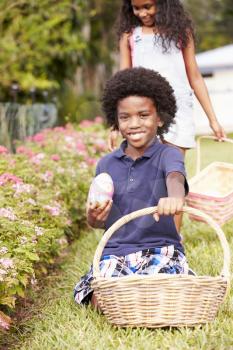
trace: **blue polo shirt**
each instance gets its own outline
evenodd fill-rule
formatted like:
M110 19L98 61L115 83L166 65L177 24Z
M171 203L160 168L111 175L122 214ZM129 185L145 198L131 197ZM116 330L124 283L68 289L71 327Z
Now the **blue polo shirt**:
M134 160L125 154L125 149L127 145L126 140L122 143L119 149L107 155L100 160L97 166L96 175L106 171L112 177L114 185L113 205L105 225L107 229L117 220L123 216L134 211L147 207L156 206L160 198L168 196L166 184L166 178L169 173L174 172L179 172L183 174L185 178L185 189L187 194L188 186L184 166L183 157L181 153L177 148L161 143L156 139L154 143L147 148L142 157ZM118 256L122 256L145 249L170 245L174 245L179 250L183 252L183 247L180 241L180 237L175 226L173 216L160 216L159 222L155 221L152 215L148 215L135 219L126 224L116 231L108 242L104 250L103 255L107 255L112 254Z

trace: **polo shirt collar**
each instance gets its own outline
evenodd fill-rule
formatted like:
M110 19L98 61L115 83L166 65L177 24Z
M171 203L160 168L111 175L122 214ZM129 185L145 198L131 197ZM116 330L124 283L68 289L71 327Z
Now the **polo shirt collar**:
M159 144L160 146L160 142L158 138L156 136L155 139L153 143L148 147L142 156L143 157L147 158L151 158L154 153L156 148L157 148ZM127 141L125 139L121 144L119 148L114 152L114 156L119 159L124 157L128 155L125 154L125 150L127 145Z

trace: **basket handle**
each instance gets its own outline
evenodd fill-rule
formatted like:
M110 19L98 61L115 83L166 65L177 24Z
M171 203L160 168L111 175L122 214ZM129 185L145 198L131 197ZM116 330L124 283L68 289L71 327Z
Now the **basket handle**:
M196 175L200 172L201 168L201 140L205 138L206 139L212 139L216 141L219 140L214 136L208 135L204 135L197 138L197 148L196 146L197 153L196 170ZM228 138L223 138L222 140L225 142L232 143L233 145L233 140Z
M104 248L106 244L113 234L116 231L122 226L132 220L139 217L157 212L157 207L150 207L138 210L126 215L119 219L105 232L100 241L98 245L94 256L93 263L93 274L94 278L99 277L100 273L99 265L100 261ZM181 210L186 213L195 215L203 219L211 227L215 230L220 241L223 251L224 258L222 271L221 276L225 277L229 282L230 272L230 251L229 246L224 233L220 226L208 215L200 211L200 210L185 206Z

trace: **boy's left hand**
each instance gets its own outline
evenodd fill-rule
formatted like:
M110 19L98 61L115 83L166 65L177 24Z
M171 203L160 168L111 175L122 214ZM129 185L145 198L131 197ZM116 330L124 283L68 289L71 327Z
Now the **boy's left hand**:
M184 199L183 197L179 198L173 197L164 197L166 198L161 198L158 203L158 212L157 212L153 214L155 221L159 222L159 216L162 215L172 215L179 214L181 211L183 207L184 203Z

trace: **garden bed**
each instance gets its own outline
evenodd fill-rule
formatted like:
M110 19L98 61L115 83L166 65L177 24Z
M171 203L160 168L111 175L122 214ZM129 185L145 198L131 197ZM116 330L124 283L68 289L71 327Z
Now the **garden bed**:
M85 214L85 205L87 192L97 159L106 151L105 132L102 126L102 119L96 118L95 122L84 121L79 127L75 128L71 125L46 130L32 137L28 138L24 144L18 144L16 148L16 154L12 154L4 147L0 145L0 285L0 327L9 328L9 319L3 315L14 309L17 297L24 297L25 289L29 286L37 283L38 276L46 272L46 267L54 262L54 258L58 256L73 239L77 238L80 230L86 225Z

